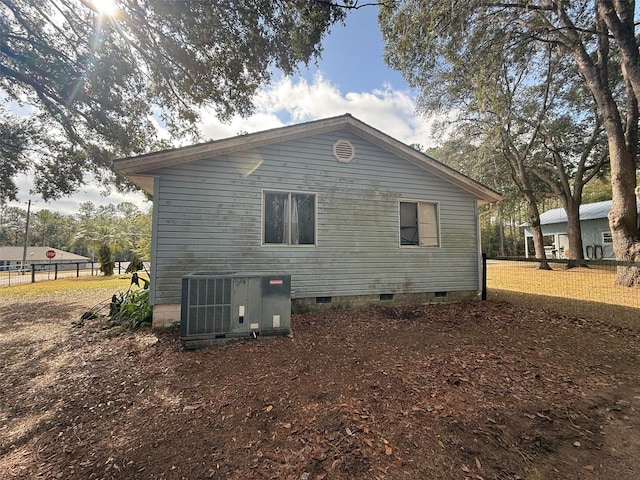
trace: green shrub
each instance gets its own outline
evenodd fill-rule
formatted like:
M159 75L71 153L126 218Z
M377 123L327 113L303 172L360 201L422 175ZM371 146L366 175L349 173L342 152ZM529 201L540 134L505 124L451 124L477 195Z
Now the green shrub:
M151 325L152 315L152 308L149 302L149 282L144 278L140 277L134 272L129 289L124 293L117 293L113 295L111 302L109 315L113 326L120 326L124 328L136 329L145 326ZM141 288L134 290L132 289L133 285L140 286L140 281L144 282Z

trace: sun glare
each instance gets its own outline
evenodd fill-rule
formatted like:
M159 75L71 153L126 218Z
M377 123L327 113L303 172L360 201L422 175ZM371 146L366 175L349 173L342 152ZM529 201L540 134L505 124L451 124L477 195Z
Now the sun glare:
M115 0L93 0L93 4L96 10L99 14L108 16L112 17L116 15L118 8L115 3Z

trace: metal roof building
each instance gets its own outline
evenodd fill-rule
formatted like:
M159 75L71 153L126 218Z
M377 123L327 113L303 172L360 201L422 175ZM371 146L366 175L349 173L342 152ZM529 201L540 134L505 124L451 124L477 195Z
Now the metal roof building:
M608 220L608 214L611 208L612 200L598 202L580 205L581 232L585 258L596 259L615 259L613 250L611 233ZM567 232L567 216L564 208L556 208L545 212L540 215L540 219L543 235L553 237L553 245L546 248L547 254L561 258L568 257L569 247ZM524 225L525 241L525 255L529 257L528 239L533 237L532 231L528 225Z
M610 210L612 204L611 200L610 200L580 205L580 220L582 221L606 218ZM549 225L567 222L567 216L564 208L557 208L555 209L549 210L540 215L540 221L542 225Z

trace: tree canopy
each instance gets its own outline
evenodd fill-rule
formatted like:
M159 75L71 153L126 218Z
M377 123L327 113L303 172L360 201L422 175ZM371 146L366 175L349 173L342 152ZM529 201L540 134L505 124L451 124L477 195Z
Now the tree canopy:
M43 209L35 213L31 212L28 235L28 244L34 246L45 246L68 251L94 259L98 259L100 251L108 247L109 261L130 261L134 256L146 261L150 260L151 240L151 211L142 212L136 205L126 202L115 205L96 206L91 202L82 202L77 214L64 214ZM25 226L28 211L18 207L0 205L0 246L21 246L25 244Z
M323 2L303 0L222 0L213 2L193 0L119 0L112 14L101 12L92 0L0 0L0 159L0 201L15 199L17 191L15 181L16 174L29 171L35 178L34 189L47 200L72 193L84 182L88 173L107 185L117 180L110 169L112 158L142 153L158 146L155 126L161 121L173 135L197 134L195 124L201 108L210 107L223 120L234 114L248 115L252 110L254 96L276 70L289 74L320 55L322 39L332 24L343 20L346 11Z
M592 97L606 135L610 163L613 204L609 217L616 257L622 260L640 259L640 239L638 235L635 194L638 136L638 100L640 96L640 54L636 37L635 2L622 0L587 0L571 2L558 2L547 0L533 0L521 2L488 2L481 0L454 2L447 0L396 0L384 3L379 18L385 44L385 57L390 66L401 71L410 84L421 91L420 106L424 111L435 112L446 110L491 112L496 106L492 102L496 77L503 75L512 76L516 70L504 69L505 59L518 66L524 62L537 64L546 51L556 55L571 67L562 74L573 74L574 81L580 82ZM631 267L619 275L618 282L628 285L640 282L640 272ZM529 69L541 78L546 74L544 69ZM538 80L534 74L525 80L534 85Z

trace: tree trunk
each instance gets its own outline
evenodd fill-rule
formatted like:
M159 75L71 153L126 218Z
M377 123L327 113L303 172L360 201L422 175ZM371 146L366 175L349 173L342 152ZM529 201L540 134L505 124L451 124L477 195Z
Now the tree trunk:
M628 144L621 115L610 88L608 68L610 56L609 29L613 34L620 47L622 59L622 76L631 84L637 100L640 94L640 58L638 54L633 21L634 4L621 2L615 4L608 0L599 0L594 2L596 9L597 50L595 56L590 55L578 31L563 6L554 11L564 28L564 40L560 43L574 59L578 68L601 111L608 142L608 149L611 168L612 206L609 217L614 252L617 260L640 261L640 245L638 235L636 204L634 192L636 180L635 144ZM640 285L640 270L636 267L618 267L617 284L628 286ZM637 129L637 115L633 115L632 125L626 125L626 129ZM635 132L628 138L636 138ZM627 94L634 94L627 88Z
M538 266L539 269L547 270L551 270L551 269L547 261L544 245L543 235L540 223L540 217L537 205L534 196L530 190L525 190L524 194L527 201L527 204L529 216L529 222L532 230L535 253L536 258L540 262Z
M510 223L511 245L512 251L514 256L518 256L519 255L518 250L517 227L518 221L516 224L516 219L512 217L511 218Z
M617 144L609 136L609 149L611 161L612 200L612 206L608 216L612 235L613 249L617 260L640 262L640 246L638 236L637 215L635 195L629 195L628 192L633 192L635 188L635 160L628 150ZM623 286L629 286L640 285L640 268L631 266L622 266L617 268L617 276L616 283Z
M569 243L569 262L566 268L571 268L579 266L587 266L586 261L585 263L583 244L581 234L581 228L579 211L580 203L569 200L565 202L564 208L567 215L567 232Z
M499 256L506 256L505 248L504 229L504 221L502 217L500 217L498 225L499 227Z
M618 261L640 261L640 245L638 235L636 203L635 196L636 176L635 145L628 147L621 116L602 71L597 69L591 58L581 44L569 52L575 59L588 87L602 112L604 125L607 137L611 171L612 205L609 215L609 219L615 256ZM640 269L636 267L618 267L616 283L625 286L640 285ZM608 45L602 44L603 58L608 58ZM601 35L601 42L608 42L607 35ZM636 124L627 128L637 128Z

